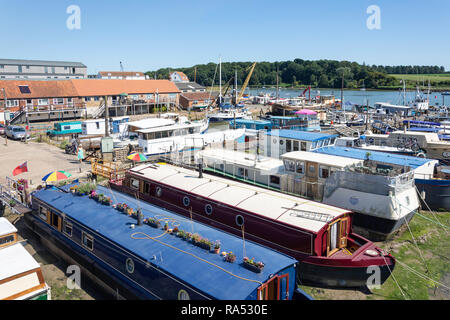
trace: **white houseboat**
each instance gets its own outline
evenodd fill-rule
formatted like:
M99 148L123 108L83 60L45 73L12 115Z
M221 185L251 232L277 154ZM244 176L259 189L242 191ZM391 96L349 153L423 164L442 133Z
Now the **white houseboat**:
M0 300L51 300L51 290L45 281L39 264L23 246L22 243L18 242L17 230L6 218L0 217Z

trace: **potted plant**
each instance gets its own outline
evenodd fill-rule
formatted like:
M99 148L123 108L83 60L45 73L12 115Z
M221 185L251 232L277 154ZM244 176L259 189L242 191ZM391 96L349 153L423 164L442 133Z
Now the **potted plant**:
M216 240L214 243L214 251L217 255L218 254L220 253L221 243L219 240Z
M186 232L183 237L183 239L187 241L191 240L192 236L192 233L188 232Z
M184 238L185 234L185 231L181 230L179 230L176 234L177 237Z
M89 196L90 198L96 201L98 201L99 196L98 195L95 190L93 192L92 190Z
M163 229L166 231L169 229L168 226L168 222L165 222Z
M236 259L236 255L230 251L231 252L226 253L224 260L227 262L234 263Z
M75 186L70 187L70 191L73 195L74 194L76 193L78 189L78 185L73 185Z
M177 235L179 230L178 227L174 227L172 230L172 234L175 235Z
M105 197L102 198L102 204L108 206L110 206L112 202L111 198L105 196Z
M263 270L264 266L264 263L259 261L260 262L256 262L255 263L254 258L250 259L248 257L244 257L243 260L243 266L248 269L254 272L259 273Z
M211 241L206 238L200 238L200 240L195 244L198 246L206 250L210 251L211 249L212 244Z
M148 218L147 220L147 224L153 227L154 228L159 228L160 226L160 222L154 218Z
M201 238L199 234L197 233L193 234L191 237L191 241L195 244L200 241Z
M10 207L14 207L16 205L16 201L12 199L11 201L10 199L9 205Z

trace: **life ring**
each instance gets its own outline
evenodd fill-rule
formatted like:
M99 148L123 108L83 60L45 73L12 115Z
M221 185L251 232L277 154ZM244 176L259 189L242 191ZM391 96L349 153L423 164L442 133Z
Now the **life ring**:
M426 156L424 152L420 152L415 156L421 158L426 158Z

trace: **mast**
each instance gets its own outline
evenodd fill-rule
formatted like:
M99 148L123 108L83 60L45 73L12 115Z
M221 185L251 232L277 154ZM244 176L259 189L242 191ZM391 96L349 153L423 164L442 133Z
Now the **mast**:
M222 90L221 77L222 73L221 64L221 56L219 56L219 108L222 102Z
M279 78L278 76L279 72L279 68L277 64L276 82L276 86L277 84L276 91L276 98L278 104L280 102L278 102L279 100Z

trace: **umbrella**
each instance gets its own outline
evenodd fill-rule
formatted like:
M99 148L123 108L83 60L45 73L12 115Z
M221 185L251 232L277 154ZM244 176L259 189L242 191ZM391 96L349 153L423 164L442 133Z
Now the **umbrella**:
M144 154L135 152L133 153L129 154L127 158L134 161L146 161L147 159L147 158Z
M55 171L48 174L44 177L43 176L42 181L46 182L50 182L62 180L69 178L71 176L73 176L69 173L64 171Z

